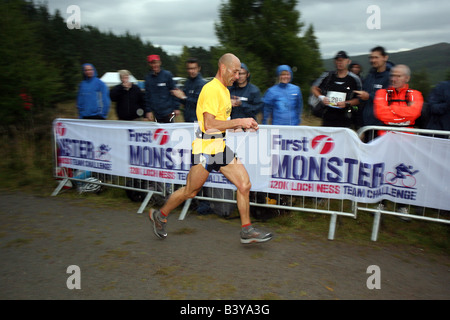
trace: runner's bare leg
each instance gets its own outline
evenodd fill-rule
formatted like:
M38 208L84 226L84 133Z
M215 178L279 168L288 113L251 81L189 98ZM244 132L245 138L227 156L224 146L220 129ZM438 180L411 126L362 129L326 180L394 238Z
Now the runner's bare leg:
M200 191L207 179L209 175L209 173L201 164L197 164L191 168L187 177L187 181L185 186L177 190L173 193L171 195L164 205L159 209L167 216L173 210L176 208L189 198L193 198Z
M237 203L238 209L240 216L242 225L246 225L251 223L250 216L250 212L249 197L251 185L250 179L246 169L240 160L235 158L231 163L225 166L220 168L221 173L231 182L236 186L237 190Z

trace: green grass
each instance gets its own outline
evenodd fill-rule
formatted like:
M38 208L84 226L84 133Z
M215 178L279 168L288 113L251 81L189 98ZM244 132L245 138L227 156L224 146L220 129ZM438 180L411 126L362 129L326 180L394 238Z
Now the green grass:
M388 215L383 215L381 220L377 242L370 241L371 237L374 217L369 213L359 212L356 219L342 216L338 217L335 235L335 240L362 245L370 245L374 246L379 245L404 246L412 248L417 248L438 253L450 253L450 226L446 224L417 220L413 219L409 222L405 222L397 217ZM279 234L284 234L292 232L297 232L310 237L326 239L328 234L330 221L331 217L326 214L308 213L302 212L291 211L279 217L268 221L267 225L273 228L276 228Z

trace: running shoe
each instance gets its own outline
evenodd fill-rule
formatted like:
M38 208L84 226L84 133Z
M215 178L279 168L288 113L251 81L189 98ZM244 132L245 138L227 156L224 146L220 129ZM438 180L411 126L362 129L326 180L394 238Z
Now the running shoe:
M242 244L256 243L265 242L271 240L273 236L272 235L271 233L264 232L257 229L252 226L247 229L242 229L240 234L241 238L240 240Z
M167 232L166 234L165 228L167 221L167 219L161 219L161 214L159 210L157 210L151 209L149 213L149 218L150 220L153 224L153 229L156 236L161 239L165 239L167 236Z

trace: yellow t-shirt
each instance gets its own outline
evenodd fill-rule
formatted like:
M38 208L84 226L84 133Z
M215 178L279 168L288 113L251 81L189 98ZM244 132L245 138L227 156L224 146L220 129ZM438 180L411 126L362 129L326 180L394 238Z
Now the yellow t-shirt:
M212 114L215 118L215 119L224 121L230 119L231 112L232 108L229 90L217 79L215 78L204 85L198 99L196 113L200 130L205 133L203 114L205 112ZM216 154L224 151L225 145L225 140L220 138L212 139L206 139L196 138L192 144L194 154L202 153L211 154ZM208 134L214 134L214 132L208 132Z

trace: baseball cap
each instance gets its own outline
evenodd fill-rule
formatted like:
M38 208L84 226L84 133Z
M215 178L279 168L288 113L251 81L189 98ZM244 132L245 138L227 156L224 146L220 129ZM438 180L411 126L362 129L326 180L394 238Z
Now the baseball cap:
M349 58L346 52L344 51L339 51L334 58L335 59L342 58L347 59Z
M160 56L158 55L150 55L147 57L147 61L150 62L152 62L154 60L160 60Z

